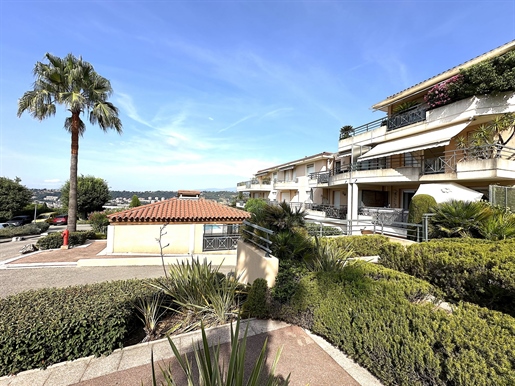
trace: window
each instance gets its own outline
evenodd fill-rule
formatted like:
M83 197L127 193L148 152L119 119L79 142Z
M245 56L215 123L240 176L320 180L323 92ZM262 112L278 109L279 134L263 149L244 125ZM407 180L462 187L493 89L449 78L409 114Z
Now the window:
M306 166L306 170L307 176L308 176L313 173L315 172L315 168L314 164L309 164L307 165Z

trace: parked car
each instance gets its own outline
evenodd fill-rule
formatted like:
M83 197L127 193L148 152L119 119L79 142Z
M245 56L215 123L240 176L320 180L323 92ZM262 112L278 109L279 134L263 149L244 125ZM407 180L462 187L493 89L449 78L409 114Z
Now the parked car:
M15 216L6 222L8 224L10 224L14 226L20 226L31 223L31 217L27 215L18 215L20 216Z
M41 223L46 222L50 224L51 224L55 216L59 213L55 212L46 212L48 213L43 213L39 215L38 215L36 219L31 222L34 223Z
M14 225L7 223L0 223L0 229L11 227Z
M52 220L52 224L55 225L67 225L68 219L68 215L64 214L65 215L56 215Z

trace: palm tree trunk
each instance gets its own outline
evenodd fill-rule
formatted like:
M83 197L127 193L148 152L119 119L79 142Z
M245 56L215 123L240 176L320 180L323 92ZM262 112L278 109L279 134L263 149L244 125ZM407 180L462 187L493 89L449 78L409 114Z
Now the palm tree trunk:
M78 122L79 117L78 114L72 114L71 145L70 180L68 207L68 224L67 229L71 232L76 232L77 212L77 184L78 162L79 135Z

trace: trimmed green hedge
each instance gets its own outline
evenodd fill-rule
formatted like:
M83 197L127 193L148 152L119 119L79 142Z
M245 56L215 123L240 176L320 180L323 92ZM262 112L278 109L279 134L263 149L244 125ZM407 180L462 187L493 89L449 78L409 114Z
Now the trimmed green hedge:
M0 376L8 375L35 368L43 368L56 363L93 355L107 354L120 347L129 330L137 323L133 303L138 298L148 296L158 291L142 280L128 280L56 289L56 288L25 292L0 300Z
M8 238L20 236L33 235L38 235L42 233L47 231L49 227L49 223L38 223L36 224L27 224L22 226L14 227L15 226L0 229L0 238Z
M35 245L41 250L52 249L59 249L63 244L63 240L62 236L60 232L54 232L45 237L41 237ZM95 231L79 231L77 232L71 232L69 236L69 246L83 245L88 239L96 239L97 237Z
M468 304L459 304L451 315L430 303L419 302L428 294L438 295L438 291L428 283L404 274L386 268L365 263L349 264L342 273L305 273L287 283L287 277L294 278L299 276L299 270L290 275L283 274L279 287L291 286L296 287L289 299L275 308L275 316L290 322L303 322L304 326L321 335L368 369L386 385L443 385L515 385L515 319L507 315Z
M457 301L462 300L507 313L515 317L515 240L509 240L494 242L484 240L458 239L446 239L414 244L406 248L405 252L384 249L381 255L380 264L404 272L427 281L442 289L450 300Z
M350 248L353 252L352 257L371 256L379 255L383 247L391 243L387 237L382 235L368 235L366 236L347 236L328 238L320 238L321 244L327 244L336 246L343 249Z

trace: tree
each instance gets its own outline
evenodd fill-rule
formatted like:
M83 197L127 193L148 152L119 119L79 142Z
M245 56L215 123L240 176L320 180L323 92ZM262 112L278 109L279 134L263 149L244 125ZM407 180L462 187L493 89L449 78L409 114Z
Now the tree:
M17 177L13 180L5 177L0 177L0 220L6 220L11 218L15 214L31 202L32 194L28 188L20 184L21 179Z
M512 140L515 135L515 113L506 113L498 116L487 124L482 124L472 132L471 139L469 142L463 135L456 139L456 146L461 149L466 149L468 154L474 158L487 159L500 158L504 147Z
M80 214L82 218L86 218L89 213L102 210L103 205L110 199L110 194L107 182L103 179L92 176L81 176L77 180L77 200L76 198L77 212ZM70 193L70 181L67 181L61 189L61 199L63 206L68 207L70 200L69 201Z
M91 124L98 124L103 131L113 129L121 134L122 130L122 123L118 116L118 109L107 99L112 93L111 84L107 79L97 74L91 64L70 54L63 58L46 53L45 58L49 63L37 62L34 68L35 83L32 90L25 92L18 102L18 116L27 111L32 117L40 121L56 114L56 104L62 105L72 114L65 119L64 127L71 135L71 152L68 213L68 231L76 231L77 205L77 184L78 162L79 136L83 135L86 129L85 123L81 118L82 113L88 114L88 118Z
M133 195L129 207L132 208L141 206L141 203L137 195Z

